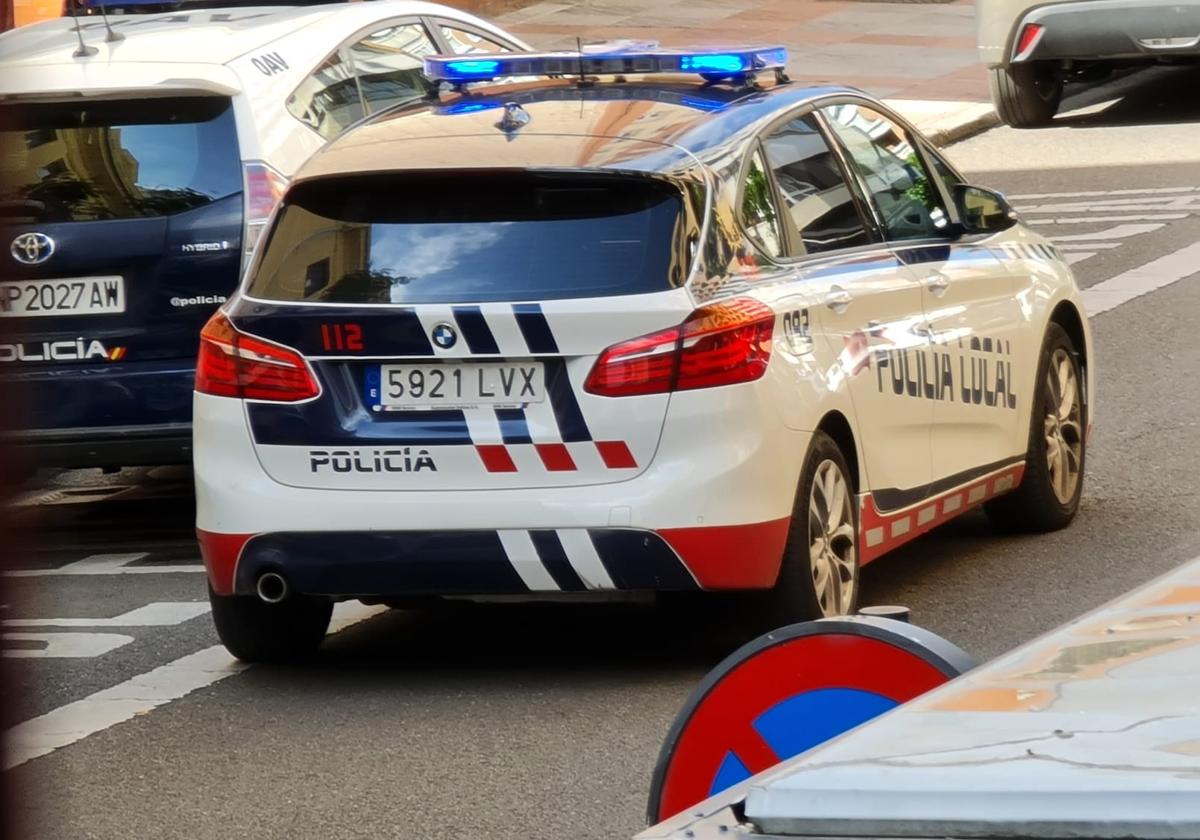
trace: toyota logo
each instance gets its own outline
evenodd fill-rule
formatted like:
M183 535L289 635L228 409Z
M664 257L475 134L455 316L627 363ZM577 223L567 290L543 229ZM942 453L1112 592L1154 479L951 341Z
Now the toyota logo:
M49 236L39 232L29 232L21 234L14 239L10 247L10 253L17 262L27 265L36 265L44 262L52 256L55 250L55 241Z
M450 349L456 344L458 336L453 327L445 323L439 323L433 329L431 335L434 344L441 349Z

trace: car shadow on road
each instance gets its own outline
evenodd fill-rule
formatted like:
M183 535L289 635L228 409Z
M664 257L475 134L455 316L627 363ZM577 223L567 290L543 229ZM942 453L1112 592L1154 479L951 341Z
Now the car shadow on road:
M1180 124L1200 120L1200 100L1193 93L1200 88L1200 66L1152 67L1129 76L1121 83L1121 89L1116 102L1099 110L1094 106L1079 108L1077 113L1072 112L1071 101L1064 103L1064 113L1057 117L1050 126L1085 129L1126 126ZM1101 98L1102 91L1088 91L1083 98L1094 101Z
M604 677L621 679L699 677L761 631L739 596L700 595L656 604L538 603L490 603L452 602L430 609L390 611L327 639L316 659L302 665L275 667L269 670L287 673L287 680L309 676L352 684L359 678L376 685L391 678L407 683L424 677L435 683L461 677L507 684L515 678ZM998 538L980 513L952 522L864 571L862 605L907 604L928 596L929 588Z
M307 672L324 680L335 676L351 683L359 676L376 684L388 674L407 683L422 675L439 682L457 676L508 683L520 675L533 678L588 674L636 680L641 675L701 675L753 635L739 619L735 606L724 600L699 598L672 604L504 603L451 602L442 606L418 610L396 609L328 638L317 657L307 664L273 668L278 671Z

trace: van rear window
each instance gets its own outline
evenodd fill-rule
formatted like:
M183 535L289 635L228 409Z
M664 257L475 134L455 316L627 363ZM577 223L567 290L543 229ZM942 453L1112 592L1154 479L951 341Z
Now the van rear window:
M231 100L218 97L188 97L78 103L38 103L0 106L0 222L51 223L165 216L196 208L242 191L241 163Z
M685 282L684 218L681 192L673 185L646 177L566 173L481 173L477 172L358 176L301 183L289 193L248 287L250 296L267 300L379 304L506 301L621 295L663 291Z

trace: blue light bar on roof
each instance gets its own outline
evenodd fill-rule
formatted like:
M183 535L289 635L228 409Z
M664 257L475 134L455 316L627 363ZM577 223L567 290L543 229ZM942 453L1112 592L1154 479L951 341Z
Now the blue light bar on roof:
M584 76L671 73L697 74L709 80L734 77L765 70L781 69L787 64L787 49L780 46L773 47L701 50L668 50L639 44L636 49L621 45L605 49L605 45L585 47L583 52L511 53L481 59L465 58L461 56L432 56L424 58L424 74L432 80L459 83L485 81L512 76Z

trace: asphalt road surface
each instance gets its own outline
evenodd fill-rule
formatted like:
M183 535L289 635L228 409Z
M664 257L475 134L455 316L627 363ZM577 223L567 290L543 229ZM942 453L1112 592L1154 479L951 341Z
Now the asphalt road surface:
M30 838L625 838L640 828L651 767L671 718L698 679L735 641L717 611L663 612L634 605L467 605L439 612L389 612L350 625L363 613L350 613L313 664L289 668L235 668L216 646L192 535L187 471L161 470L51 475L25 496L16 517L28 537L7 580L2 646L9 670L4 711L17 815ZM1074 262L1081 283L1110 308L1093 318L1100 385L1082 512L1073 528L1043 538L996 537L978 514L947 526L865 570L864 602L909 604L916 620L982 658L989 658L1200 553L1200 456L1197 449L1200 294L1200 103L1173 95L1200 86L1200 71L1153 72L1123 83L1124 99L1089 98L1094 106L1040 131L994 130L949 150L975 182L1005 189L1030 223L1048 233Z

